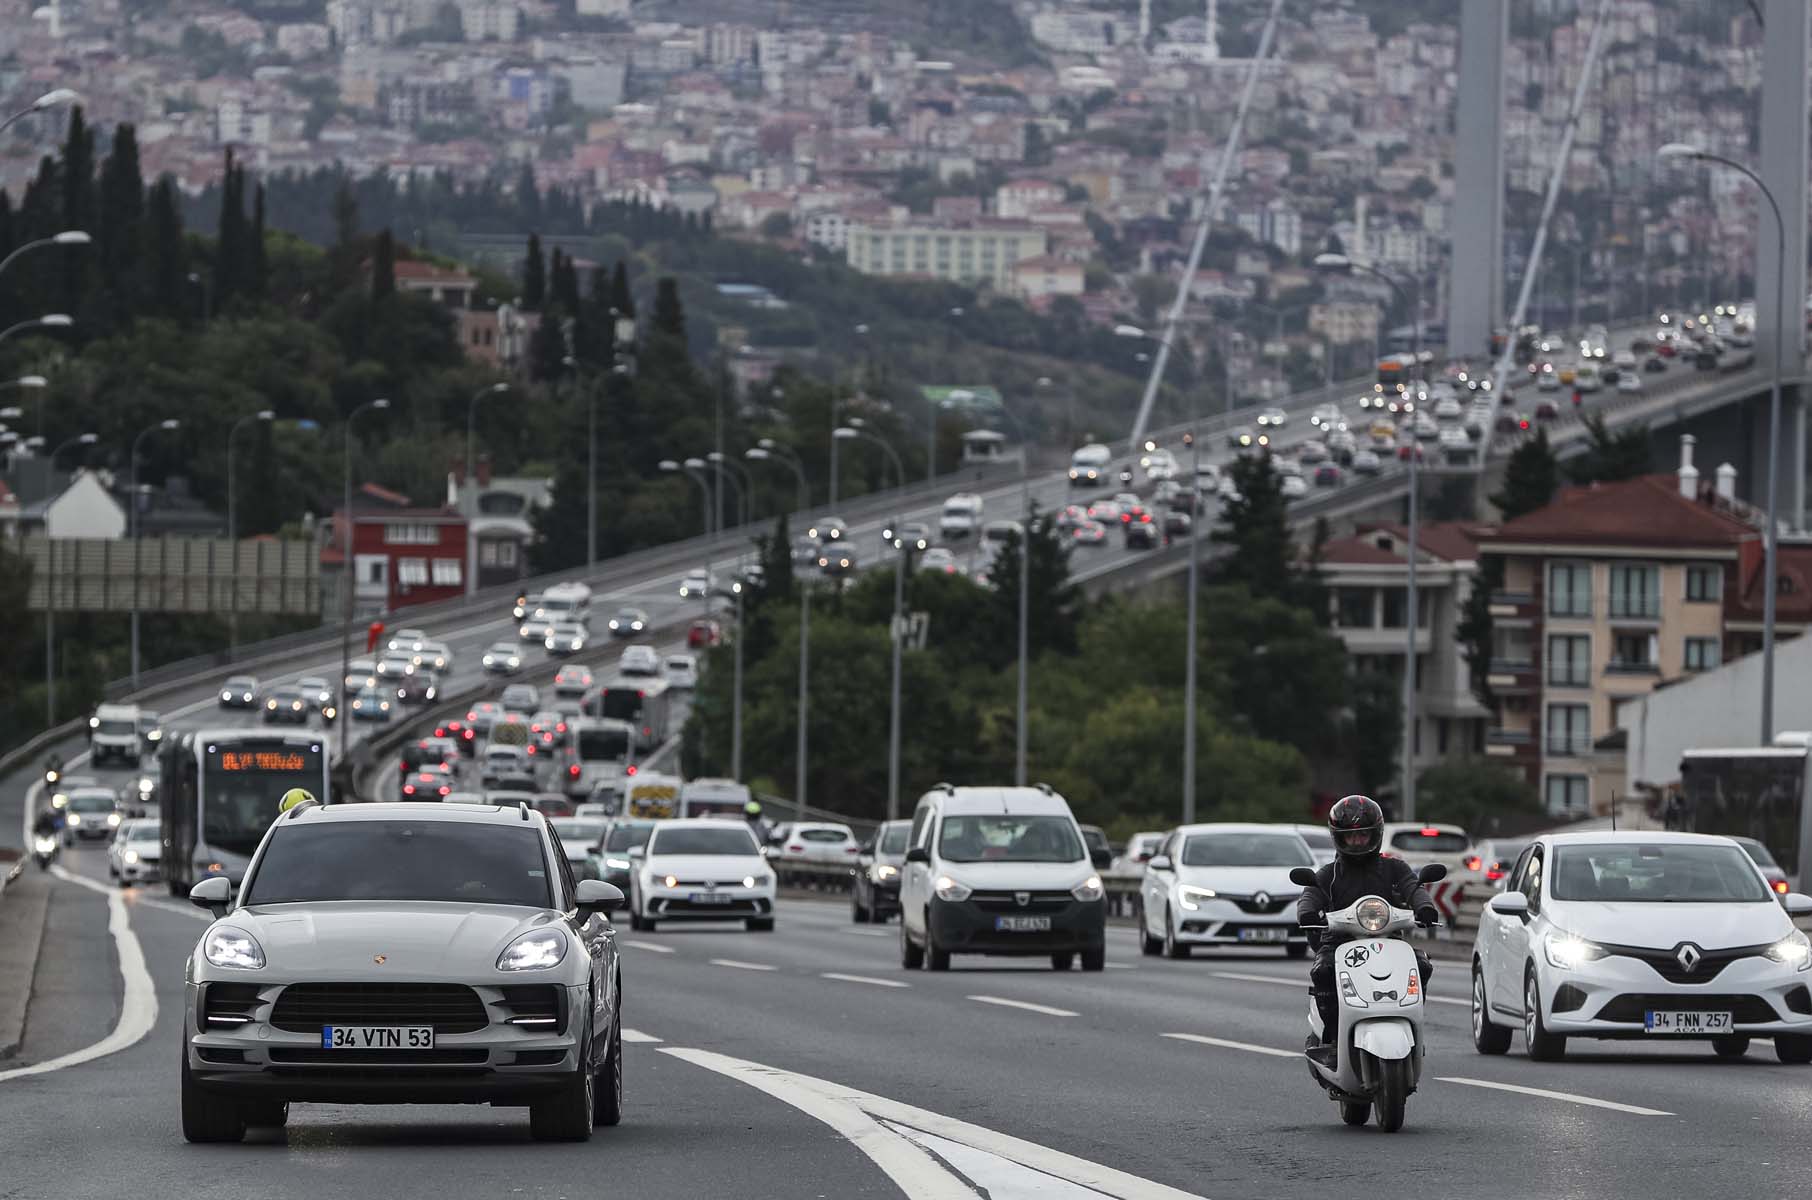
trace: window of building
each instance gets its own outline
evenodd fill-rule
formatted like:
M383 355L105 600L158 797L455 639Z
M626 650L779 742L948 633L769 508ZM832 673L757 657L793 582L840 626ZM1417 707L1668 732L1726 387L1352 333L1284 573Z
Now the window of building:
M519 548L518 543L511 541L497 542L497 565L501 568L513 568L518 564Z
M1550 635L1547 640L1547 683L1552 686L1585 686L1590 684L1590 637L1585 635Z
M1610 570L1609 613L1612 618L1658 619L1660 612L1659 583L1659 569L1652 565L1613 565Z
M460 586L463 580L463 568L460 560L452 558L437 558L432 561L432 582L437 586L455 587Z
M1589 779L1582 775L1548 775L1544 781L1546 807L1551 814L1558 815L1583 814L1589 810Z
M1342 628L1360 629L1373 627L1375 623L1375 589L1367 587L1341 587L1336 589L1337 623Z
M395 523L386 523L384 527L384 542L388 545L437 545L439 541L439 530L437 526L429 524Z
M1720 601L1724 574L1721 566L1707 565L1693 565L1687 567L1685 597L1688 602L1716 603Z
M497 566L497 542L481 540L478 549L478 564L480 568L491 568Z
M1382 597L1382 627L1392 629L1401 629L1405 627L1407 612L1407 600L1405 590L1400 588L1380 588Z
M1611 661L1607 665L1610 670L1633 671L1654 671L1658 669L1658 636L1652 633L1639 631L1618 633L1613 636Z
M1592 611L1591 596L1591 564L1576 562L1551 562L1548 567L1548 615L1558 617L1589 617Z
M1552 756L1574 756L1588 754L1591 750L1590 707L1585 704L1552 704L1547 707L1547 753Z
M1691 672L1705 671L1717 668L1721 663L1721 647L1717 638L1703 637L1688 637L1684 643L1684 670Z
M429 580L427 560L420 558L399 558L397 562L397 582L402 585L426 585Z

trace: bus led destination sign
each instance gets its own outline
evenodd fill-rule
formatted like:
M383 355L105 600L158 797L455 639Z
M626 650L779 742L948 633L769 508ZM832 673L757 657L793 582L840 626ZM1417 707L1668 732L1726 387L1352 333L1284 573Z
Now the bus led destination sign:
M305 770L309 765L307 757L300 752L272 750L223 751L219 757L220 768L227 772L291 772Z

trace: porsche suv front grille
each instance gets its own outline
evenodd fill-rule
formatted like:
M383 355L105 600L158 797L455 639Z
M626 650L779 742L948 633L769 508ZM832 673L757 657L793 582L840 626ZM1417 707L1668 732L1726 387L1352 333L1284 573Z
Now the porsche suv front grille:
M318 1033L326 1025L394 1026L405 1025L431 1025L437 1034L471 1033L485 1028L488 1023L485 1006L470 986L450 984L392 983L334 983L326 984L296 984L285 987L276 1000L270 1021L274 1027L293 1032Z

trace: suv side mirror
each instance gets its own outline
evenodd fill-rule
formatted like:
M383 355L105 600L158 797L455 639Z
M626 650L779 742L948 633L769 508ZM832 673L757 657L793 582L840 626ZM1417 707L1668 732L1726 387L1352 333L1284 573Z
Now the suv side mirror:
M1445 865L1437 863L1431 863L1423 866L1418 870L1418 876L1421 883L1426 884L1437 882L1445 879L1449 872Z
M632 859L641 859L646 857L646 845L633 847L628 850L628 857Z
M1162 854L1154 854L1146 862L1147 868L1154 871L1169 871L1173 869L1173 865L1169 856Z
M929 864L930 858L928 850L920 845L908 849L903 860L908 863L916 863Z
M1096 849L1091 852L1091 865L1098 870L1105 870L1111 865L1113 858L1111 851L1100 849Z
M1289 878L1292 883L1305 888L1316 884L1316 871L1311 867L1299 866L1290 871Z
M224 876L217 875L199 881L190 890L189 897L192 904L208 910L216 918L225 917L232 898L233 887L229 879Z
M581 917L586 918L597 913L608 913L624 905L624 894L617 886L601 880L588 879L577 882L575 893L575 903Z

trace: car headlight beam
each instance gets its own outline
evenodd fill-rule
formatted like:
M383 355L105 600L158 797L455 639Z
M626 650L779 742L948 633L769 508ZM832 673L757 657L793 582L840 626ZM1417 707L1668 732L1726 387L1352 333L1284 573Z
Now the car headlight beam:
M563 961L567 947L567 938L559 929L550 928L532 930L518 937L507 946L497 959L496 966L499 971L520 971L552 968Z
M238 969L261 969L265 964L264 952L255 938L248 932L228 926L212 929L203 940L203 955L207 962L216 967Z
M1596 943L1569 933L1556 931L1545 937L1543 945L1546 958L1553 967L1563 970L1574 970L1586 964L1609 956L1609 951Z
M1764 952L1765 956L1776 963L1791 967L1798 971L1805 971L1812 967L1812 942L1804 932L1796 930L1769 946Z
M960 902L967 899L971 895L972 889L947 875L942 875L935 881L934 890L938 898L947 902Z
M1070 890L1072 895L1079 902L1089 903L1101 900L1105 894L1105 889L1099 875L1091 874L1088 878Z

